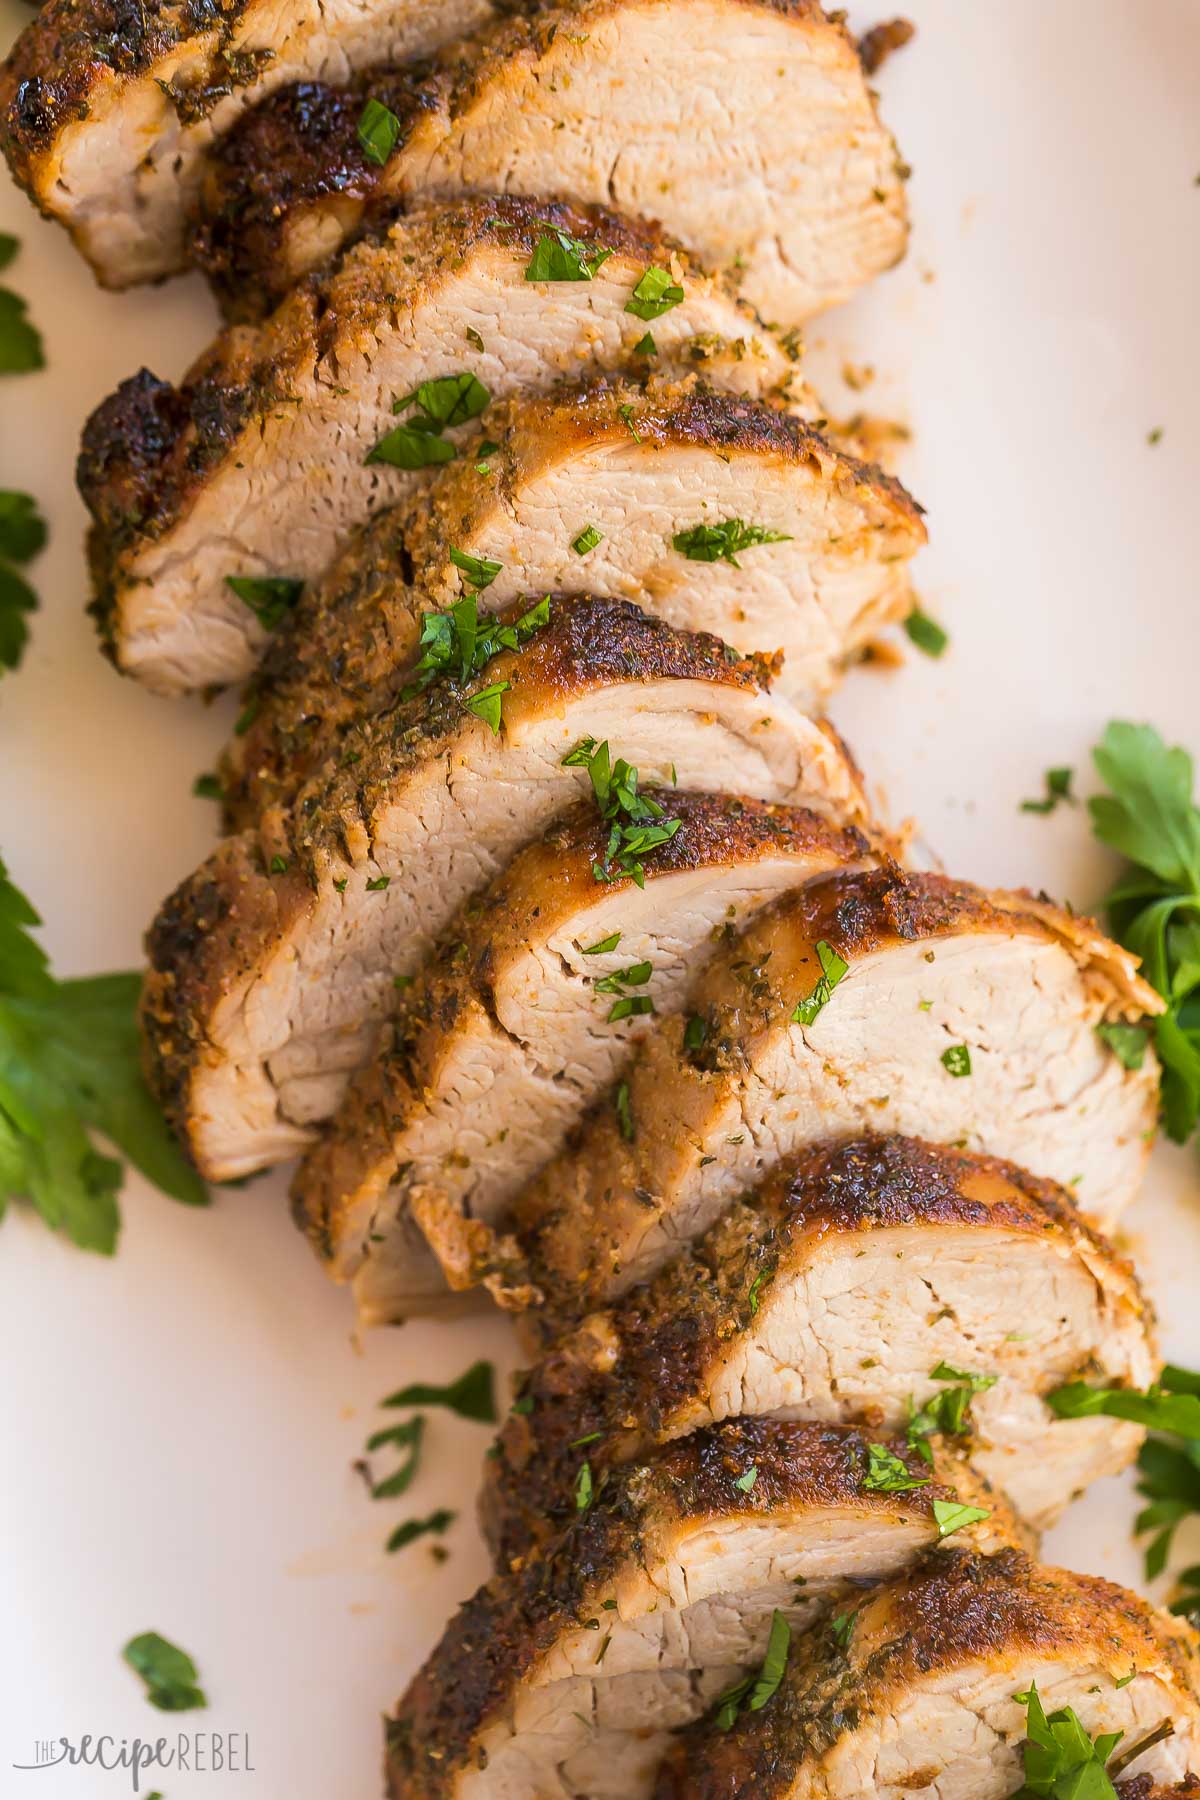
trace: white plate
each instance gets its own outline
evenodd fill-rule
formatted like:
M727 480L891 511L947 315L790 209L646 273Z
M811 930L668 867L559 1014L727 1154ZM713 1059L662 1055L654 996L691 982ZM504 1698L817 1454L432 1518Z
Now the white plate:
M1079 810L1042 819L1017 812L1051 763L1080 769L1108 717L1144 718L1199 751L1200 387L1200 9L1195 0L907 0L921 36L880 74L886 113L913 168L914 242L905 266L812 333L821 369L873 362L880 376L860 400L914 428L903 474L930 511L932 546L918 573L927 604L952 631L952 650L937 664L913 654L902 673L855 676L835 712L896 817L912 813L952 873L1093 901L1110 875ZM75 1769L13 1774L42 1738L89 1731L152 1735L177 1723L148 1709L117 1651L135 1631L162 1630L197 1656L213 1707L178 1723L250 1733L255 1775L171 1775L166 1800L202 1793L284 1800L365 1800L379 1792L380 1719L456 1604L485 1573L471 1514L486 1431L436 1413L419 1484L398 1504L372 1503L351 1467L389 1389L417 1376L445 1380L483 1353L507 1368L511 1341L501 1321L411 1326L354 1344L345 1296L329 1287L284 1213L282 1177L192 1213L129 1181L121 1251L111 1263L73 1251L21 1211L8 1217L0 1244L4 1597L0 1676L0 1793L16 1800L100 1800L129 1792L128 1776ZM174 379L209 336L215 315L197 281L121 298L100 294L62 236L3 186L0 219L25 245L7 279L28 296L47 340L48 371L0 386L0 482L38 495L54 536L34 575L44 603L24 670L0 684L0 848L46 918L45 938L61 973L131 966L156 903L208 850L214 813L189 790L224 738L233 706L156 702L100 659L84 612L83 511L71 483L79 428L89 408L141 362ZM1160 1149L1128 1230L1177 1360L1200 1360L1200 1210L1194 1153ZM1049 1556L1129 1581L1138 1577L1127 1482L1102 1482L1049 1539ZM399 1517L447 1504L462 1512L441 1568L421 1545L388 1559L381 1542ZM11 33L28 10L3 0Z

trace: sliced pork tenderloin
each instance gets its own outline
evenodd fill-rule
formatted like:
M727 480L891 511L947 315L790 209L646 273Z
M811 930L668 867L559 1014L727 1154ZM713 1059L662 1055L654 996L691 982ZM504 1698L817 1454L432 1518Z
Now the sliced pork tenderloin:
M259 829L226 841L166 903L151 931L143 1014L151 1082L196 1163L213 1179L227 1179L293 1155L336 1104L349 1071L365 1059L396 994L395 979L412 973L461 902L591 788L587 769L562 762L582 738L612 739L650 780L703 789L718 771L740 790L763 800L800 799L832 815L862 816L857 775L833 738L769 695L769 663L735 657L716 639L676 632L626 603L578 598L548 603L546 625L531 629L523 646L501 651L464 684L447 673L418 695L362 722L290 807L273 809ZM515 631L517 612L499 623Z
M792 1158L647 1284L554 1342L521 1382L522 1406L503 1426L500 1456L487 1463L484 1521L500 1567L561 1526L573 1511L578 1442L586 1439L592 1471L617 1466L715 1419L749 1414L912 1430L915 1443L947 1430L1032 1528L1043 1529L1090 1480L1123 1467L1136 1453L1143 1431L1105 1419L1062 1420L1046 1406L1041 1396L1088 1368L1109 1385L1144 1389L1158 1373L1150 1312L1129 1265L1083 1223L1066 1192L995 1159L895 1137L857 1139Z
M461 1609L387 1723L389 1793L407 1800L561 1800L638 1800L651 1792L656 1765L675 1729L702 1714L722 1690L762 1662L776 1609L798 1631L871 1583L895 1576L926 1555L941 1563L935 1506L974 1505L990 1514L953 1538L989 1551L1007 1540L1005 1516L963 1462L941 1457L930 1485L907 1492L883 1492L866 1487L871 1454L866 1437L849 1430L737 1420L706 1430L603 1483L561 1538L512 1574L494 1579ZM931 1474L902 1442L884 1446L916 1477Z
M227 754L224 776L228 824L235 829L253 822L267 803L288 796L346 726L389 702L404 684L430 607L451 607L464 592L463 558L486 560L491 578L478 603L489 609L547 591L623 593L679 628L714 631L728 641L784 654L772 687L807 708L820 700L873 631L911 606L907 564L925 537L918 510L899 485L832 449L817 433L764 405L723 395L693 376L681 382L601 381L495 406L487 413L486 435L414 502L376 519L307 593L275 635L254 683L256 718Z
M519 855L504 874L464 906L404 1002L394 1032L353 1082L330 1127L303 1160L291 1190L298 1214L337 1279L351 1278L363 1322L378 1323L442 1305L450 1298L445 1276L414 1218L425 1204L466 1209L488 1227L532 1173L559 1149L572 1125L613 1079L657 1017L678 1007L704 959L769 901L835 869L869 861L864 837L796 807L670 789L651 796L673 834L643 862L612 860L610 825L587 803Z
M984 890L934 875L891 870L834 879L784 901L709 966L689 998L689 1017L663 1021L626 1071L632 1137L615 1130L611 1107L601 1106L513 1206L513 1227L547 1294L585 1310L645 1279L784 1157L843 1133L896 1132L1002 1156L1064 1185L1101 1227L1113 1221L1136 1190L1157 1122L1158 1071L1149 1052L1140 1070L1128 1070L1097 1033L1099 1025L1160 1012L1162 1001L1136 973L1136 961L1089 922L1024 894Z
M1200 1752L1200 1709L1196 1689L1196 1636L1129 1591L1096 1577L1039 1567L1017 1550L990 1556L952 1555L878 1590L853 1608L838 1632L821 1625L794 1643L779 1690L757 1714L746 1710L728 1732L701 1725L685 1734L669 1754L655 1788L656 1800L879 1800L910 1800L914 1792L935 1793L946 1800L1008 1800L1022 1785L1028 1695L1034 1685L1046 1714L1071 1707L1090 1738L1115 1731L1122 1735L1108 1769L1170 1783L1195 1766Z
M651 231L596 210L550 209L565 230L603 232L615 251L593 282L533 288L523 275L546 213L517 200L432 206L398 223L384 241L360 246L327 278L306 283L260 328L230 329L217 338L175 389L143 370L101 405L85 427L76 478L93 519L90 541L95 617L117 666L166 694L239 679L250 672L269 634L261 612L228 586L229 579L284 582L279 613L297 584L324 572L354 526L378 510L426 488L441 458L457 454L489 401L620 365L648 366L634 349L646 327L624 309L646 268L664 265L681 286L682 300L654 325L661 360L669 370L700 366L714 388L810 407L788 355L725 289ZM368 459L390 434L388 454L416 468ZM422 392L447 429L432 431ZM898 490L882 489L875 505L882 511Z
M306 85L279 92L216 146L204 183L197 255L223 296L275 298L347 240L404 207L474 191L605 204L655 220L715 267L730 270L762 317L789 329L848 295L903 256L908 229L902 174L893 140L881 124L852 38L812 0L566 0L532 8L441 53L438 72L416 93L401 72L373 74L343 88ZM381 166L363 153L358 125L369 97L389 107L399 124L397 147ZM549 240L547 278L560 281L564 247Z
M482 24L491 14L490 0L338 0L300 0L283 10L262 0L241 0L216 8L181 6L127 7L114 0L48 0L18 38L0 72L0 140L14 175L43 213L63 223L102 284L113 289L160 279L185 267L190 259L189 217L197 199L206 151L248 109L279 88L302 80L344 82L355 70L421 55Z

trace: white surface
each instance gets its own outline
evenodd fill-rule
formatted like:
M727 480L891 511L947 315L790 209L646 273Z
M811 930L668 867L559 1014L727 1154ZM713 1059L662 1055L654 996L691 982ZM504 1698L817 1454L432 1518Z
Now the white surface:
M1195 0L907 0L921 37L880 74L886 114L913 168L914 241L908 262L859 303L814 329L819 367L872 362L881 374L860 401L915 430L903 473L929 510L933 545L918 574L927 605L953 633L946 658L851 681L835 711L896 817L914 813L950 871L986 882L1027 883L1088 903L1108 878L1080 810L1033 818L1016 810L1049 764L1085 762L1109 716L1145 718L1200 752L1195 710L1200 550L1200 112L1200 9ZM40 1737L103 1731L152 1736L177 1722L148 1708L116 1653L134 1631L159 1629L195 1654L214 1704L178 1724L250 1733L256 1774L161 1779L167 1798L224 1792L271 1800L367 1800L379 1792L379 1716L485 1567L470 1519L486 1431L435 1413L420 1483L400 1503L372 1503L351 1468L386 1392L406 1379L454 1377L479 1353L511 1358L503 1324L413 1325L354 1346L345 1297L329 1287L285 1215L281 1177L191 1213L130 1182L121 1250L113 1263L76 1253L29 1216L10 1216L0 1242L2 1644L0 1648L0 1795L96 1800L128 1792L127 1777L78 1770L12 1774ZM33 573L44 602L24 670L0 685L0 847L47 920L46 939L61 973L132 965L154 906L208 849L214 810L189 792L226 734L233 707L157 702L118 678L98 655L84 606L83 513L70 482L79 428L89 408L141 362L176 378L210 333L213 313L198 283L125 298L100 295L66 242L0 183L0 222L25 244L8 280L28 296L47 341L49 370L0 386L0 485L26 487L41 499L54 539ZM1159 1150L1129 1231L1176 1359L1199 1360L1200 1199L1194 1153ZM1137 1579L1129 1494L1112 1481L1093 1491L1049 1541L1049 1555L1123 1579ZM387 1559L381 1542L400 1517L446 1504L462 1511L444 1568L421 1546ZM28 14L4 0L11 32Z

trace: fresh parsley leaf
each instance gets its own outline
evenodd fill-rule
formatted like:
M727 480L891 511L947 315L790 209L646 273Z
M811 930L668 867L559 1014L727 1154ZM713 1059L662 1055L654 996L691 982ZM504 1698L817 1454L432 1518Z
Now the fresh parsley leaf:
M758 1470L756 1465L752 1465L744 1473L735 1479L733 1485L739 1492L748 1493L752 1491L757 1481Z
M602 541L603 534L593 525L589 525L572 540L572 549L577 555L582 556L586 555Z
M476 591L481 591L489 587L503 568L502 563L486 558L479 558L455 548L450 549L450 559L454 566L461 570L474 585Z
M617 412L635 442L641 445L642 439L634 423L634 407L630 402L618 405Z
M1135 1071L1143 1066L1150 1033L1147 1027L1138 1025L1106 1022L1095 1026L1096 1034L1114 1053L1126 1070Z
M12 490L0 490L0 668L17 669L29 637L26 616L37 608L38 599L32 588L12 565L23 565L38 555L46 543L47 528L35 501L30 495Z
M0 374L31 373L45 366L44 347L40 333L27 317L27 306L24 300L6 288L0 288ZM17 240L6 233L3 238L3 254L0 258L0 268L7 268L14 259L19 248Z
M969 1046L962 1044L949 1046L942 1054L940 1060L950 1075L955 1078L969 1077L972 1073L971 1056Z
M226 584L251 610L265 630L274 631L294 607L303 589L303 582L297 578L226 576Z
M751 1317L757 1316L759 1310L761 1290L765 1281L768 1285L775 1275L775 1269L773 1267L758 1271L747 1293L747 1307Z
M414 1479L420 1465L421 1448L425 1427L424 1415L419 1414L412 1419L383 1429L375 1433L368 1439L366 1447L368 1453L373 1453L385 1446L391 1446L405 1453L399 1467L389 1476L379 1482L372 1482L371 1495L373 1499L389 1499L398 1497L406 1491Z
M380 1403L385 1408L402 1408L426 1406L439 1406L447 1408L462 1417L482 1423L496 1423L498 1418L495 1400L493 1366L489 1361L481 1360L473 1364L457 1381L445 1386L417 1383L397 1391Z
M621 1081L617 1086L614 1097L614 1106L617 1117L619 1130L623 1139L628 1142L633 1142L636 1134L631 1108L628 1081Z
M971 1524L982 1521L990 1516L990 1510L965 1504L935 1499L931 1504L940 1539L948 1536Z
M203 772L194 779L192 790L193 796L219 801L224 801L224 790L219 776L213 772Z
M466 709L486 724L495 736L499 734L502 717L502 695L511 689L511 682L502 679L477 691L465 700Z
M0 558L20 564L30 561L43 549L47 540L47 527L35 500L29 494L12 490L0 490Z
M4 270L14 261L19 249L19 240L11 234L0 231L0 271Z
M628 965L626 969L613 971L609 974L595 980L593 984L595 992L605 994L617 994L629 987L645 986L652 977L653 967L651 961L645 960L635 964Z
M590 1462L585 1459L578 1472L575 1488L575 1509L580 1512L587 1510L592 1503L594 1496L594 1481Z
M791 540L791 536L734 518L712 524L701 524L675 534L672 541L674 549L691 560L709 563L724 559L736 568L741 568L736 557L748 548Z
M649 356L656 356L658 352L656 343L651 333L647 331L634 347L634 353Z
M38 608L38 598L32 587L13 569L0 561L0 667L16 670L20 663L30 635L25 617Z
M413 1519L405 1522L395 1529L388 1539L385 1548L389 1554L404 1548L426 1534L442 1535L458 1516L453 1510L439 1509L423 1519Z
M613 761L607 740L598 745L589 736L563 758L563 767L582 767L587 770L601 819L611 826L604 856L592 866L596 881L608 882L627 875L641 889L645 880L643 864L647 857L672 839L680 829L682 821L666 817L663 806L638 791L638 770L620 757Z
M490 405L490 391L470 372L428 380L393 403L393 411L398 414L412 408L412 416L380 438L364 460L367 465L382 463L408 471L455 461L458 448L441 434L478 416ZM494 445L480 447L481 457L499 446Z
M147 1632L134 1637L123 1647L122 1656L147 1685L146 1697L153 1706L167 1712L177 1712L207 1707L207 1698L198 1684L198 1670L189 1655L156 1632Z
M904 628L911 642L925 654L935 659L943 654L949 642L948 633L918 606L914 607L904 621Z
M930 1373L930 1379L955 1384L934 1395L918 1409L910 1398L907 1441L929 1464L934 1460L927 1440L934 1435L954 1437L963 1435L969 1428L971 1402L975 1394L993 1387L999 1377L962 1370L942 1361Z
M1023 1748L1025 1782L1013 1800L1116 1800L1116 1791L1105 1769L1123 1733L1101 1734L1093 1743L1075 1712L1069 1707L1046 1716L1034 1682L1026 1693L1019 1693L1013 1697L1027 1708L1027 1738Z
M583 949L581 954L588 955L596 955L610 952L618 946L621 939L622 933L618 931L592 945Z
M525 273L525 280L532 282L571 282L592 280L604 262L614 253L610 250L587 244L552 227L547 227L537 243Z
M703 1048L708 1036L709 1028L707 1020L699 1015L691 1015L686 1022L683 1035L684 1050L695 1051Z
M1175 1434L1188 1439L1200 1438L1200 1396L1194 1392L1172 1392L1169 1386L1170 1369L1164 1372L1159 1384L1145 1391L1119 1388L1095 1388L1082 1381L1066 1384L1046 1394L1046 1402L1059 1418L1078 1418L1102 1415L1128 1420L1152 1429Z
M607 1016L607 1023L619 1022L630 1017L649 1015L656 1011L652 997L648 995L623 996L614 1002Z
M656 319L682 302L685 296L683 287L673 282L670 272L652 264L645 271L634 288L633 293L624 310L644 321Z
M1046 770L1044 777L1045 794L1043 798L1035 800L1028 799L1021 802L1021 811L1047 816L1055 810L1060 801L1075 804L1071 789L1074 772L1071 767L1056 767Z
M774 1609L767 1648L758 1676L746 1676L723 1693L716 1702L712 1718L717 1729L729 1731L742 1710L756 1712L763 1709L777 1692L786 1671L791 1639L791 1628L784 1614Z
M790 1016L790 1022L811 1025L832 997L832 993L848 972L849 964L824 940L819 940L815 948L821 973L808 996L799 1001Z
M860 1483L864 1490L891 1493L911 1491L929 1484L929 1477L913 1477L901 1458L883 1444L873 1443L868 1445L868 1468Z
M447 463L457 458L458 451L455 445L429 429L421 421L411 421L390 430L381 437L364 458L365 465L382 464L409 471Z
M177 1149L142 1079L137 1009L142 977L134 972L58 981L50 972L45 954L28 932L41 921L26 899L10 882L0 860L0 1214L7 1197L28 1198L52 1229L63 1229L76 1245L110 1255L115 1248L119 1224L117 1197L125 1175L120 1162L97 1153L90 1138L93 1130L107 1138L154 1184L184 1204L207 1205L205 1187Z
M391 110L374 98L368 98L358 121L357 132L358 141L367 160L380 168L386 164L400 139L402 131L401 121Z
M843 1650L847 1648L853 1631L855 1613L851 1612L835 1616L830 1621L830 1630L835 1642Z

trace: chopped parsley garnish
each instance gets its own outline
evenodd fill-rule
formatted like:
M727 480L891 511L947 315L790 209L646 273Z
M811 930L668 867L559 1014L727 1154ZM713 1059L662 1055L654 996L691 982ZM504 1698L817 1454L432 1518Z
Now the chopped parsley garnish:
M220 801L224 800L224 790L219 776L213 772L203 772L194 779L192 793L196 797Z
M971 1403L974 1396L994 1386L998 1377L959 1369L943 1361L930 1371L930 1379L952 1384L934 1395L917 1409L910 1398L907 1441L930 1464L933 1459L928 1439L935 1434L950 1437L963 1435L969 1428Z
M38 607L38 596L16 568L35 559L45 545L48 529L31 495L11 490L0 490L0 668L16 669L20 663L29 636L26 616Z
M832 996L833 992L848 972L849 964L824 940L819 940L815 948L821 973L808 996L799 1001L790 1016L790 1022L811 1026Z
M590 946L583 949L581 953L588 956L607 953L615 949L619 944L622 936L622 932L618 931Z
M592 1503L594 1496L594 1481L590 1462L585 1459L578 1472L575 1488L575 1509L580 1512L587 1510Z
M1034 1682L1027 1691L1013 1697L1027 1708L1027 1737L1023 1747L1025 1781L1013 1800L1116 1800L1116 1790L1106 1768L1123 1732L1101 1734L1093 1741L1072 1708L1063 1708L1046 1716Z
M77 1246L111 1255L120 1229L117 1199L124 1177L122 1162L97 1152L91 1140L93 1130L109 1140L149 1181L183 1204L207 1205L207 1190L175 1145L142 1079L140 1035L137 1020L141 973L118 973L60 981L51 974L46 955L29 932L42 921L27 900L11 883L0 859L0 1215L7 1198L28 1198L51 1229L62 1229Z
M381 1402L382 1407L398 1409L410 1407L435 1406L445 1407L464 1418L482 1423L496 1423L498 1418L495 1399L493 1366L489 1361L481 1360L475 1363L456 1381L444 1386L421 1383L414 1384L397 1391Z
M147 1632L134 1637L124 1646L122 1657L146 1684L146 1697L150 1704L163 1711L178 1712L207 1707L207 1697L198 1684L198 1670L189 1655L156 1632Z
M635 1127L631 1109L629 1086L627 1081L621 1081L617 1086L614 1097L614 1105L621 1137L629 1143L635 1140Z
M1041 815L1047 815L1053 812L1060 802L1075 804L1071 789L1074 772L1070 766L1048 768L1044 775L1044 796L1039 799L1026 799L1021 802L1020 811Z
M525 280L532 282L571 282L592 280L604 262L613 254L611 250L588 244L552 227L547 227L538 241L525 272Z
M634 418L634 406L630 403L623 403L617 407L617 412L635 442L640 444L642 439L633 422Z
M1114 1022L1103 1022L1095 1027L1097 1037L1109 1047L1127 1070L1136 1071L1143 1066L1147 1046L1150 1039L1150 1030L1144 1026Z
M1088 800L1094 834L1131 865L1103 902L1113 936L1142 960L1142 973L1168 1004L1165 1013L1145 1022L1162 1066L1161 1101L1166 1133L1176 1142L1187 1141L1200 1117L1200 813L1193 800L1193 763L1184 748L1168 748L1152 727L1113 721L1093 754L1096 766L1109 791Z
M674 282L668 270L651 264L640 278L623 310L645 321L656 319L682 302L685 296L683 287Z
M963 1078L972 1075L972 1066L969 1046L962 1044L949 1046L942 1054L939 1060L953 1078Z
M650 995L630 995L627 989L645 986L652 977L653 969L650 961L644 961L613 972L595 981L593 985L596 993L617 996L608 1014L608 1023L616 1022L629 1017L653 1013L655 1009Z
M911 1491L929 1484L929 1477L914 1477L899 1456L882 1444L873 1443L868 1445L868 1467L861 1484L865 1490L892 1493Z
M0 374L14 374L38 371L46 365L41 334L28 318L26 302L7 288L0 287ZM0 269L5 269L14 261L19 249L18 240L9 234L0 233Z
M712 1721L719 1730L729 1731L742 1711L755 1712L762 1710L777 1692L786 1671L791 1639L791 1628L784 1614L777 1609L773 1611L768 1644L759 1674L745 1677L721 1694L715 1705Z
M492 583L502 570L503 564L492 559L476 557L457 548L450 548L450 559L452 564L465 574L477 592L485 590Z
M656 343L651 333L647 331L634 347L634 353L649 356L656 356L658 352Z
M830 1630L836 1644L844 1650L848 1647L853 1630L855 1614L851 1612L838 1615L832 1618L830 1622Z
M674 549L691 560L710 563L723 559L738 569L737 556L749 548L791 540L789 534L772 531L761 525L750 524L735 518L712 524L701 524L675 534L672 541Z
M412 1419L383 1429L373 1434L367 1441L366 1450L371 1454L388 1445L405 1453L399 1467L389 1476L378 1482L371 1481L371 1494L373 1499L389 1499L398 1497L406 1491L414 1479L420 1464L421 1447L425 1428L424 1416L419 1414Z
M405 1522L395 1529L388 1539L385 1548L390 1553L400 1550L423 1536L430 1534L443 1535L458 1515L453 1510L439 1509L423 1519L413 1519Z
M271 874L279 874L286 873L288 869L288 864L287 859L277 854L271 857L268 867Z
M449 674L464 682L481 671L500 651L520 649L534 633L549 623L550 611L548 596L510 625L501 625L492 617L480 623L476 593L468 593L446 612L423 614L420 646L423 652L413 671L415 679L402 693L407 700L422 691L437 677Z
M587 525L572 541L572 549L577 555L582 556L586 555L602 541L603 535L594 525Z
M393 412L397 414L414 408L410 417L382 437L365 457L365 464L383 463L400 469L415 470L456 460L459 449L442 434L480 415L490 403L491 393L471 372L465 372L426 381L408 394L393 401ZM480 456L489 453L487 447L480 447Z
M990 1510L966 1504L935 1499L932 1503L932 1510L938 1529L939 1538L944 1538L974 1523L980 1522L990 1517Z
M358 121L357 138L364 155L369 162L380 167L386 164L400 139L402 131L401 121L391 110L374 98L368 98Z
M486 724L495 736L499 734L502 716L502 695L511 689L511 681L501 680L490 684L466 699L465 704L467 710Z
M587 770L601 819L611 827L603 857L592 865L596 881L608 882L627 875L641 889L645 884L644 859L674 838L683 821L667 817L661 804L638 792L638 770L622 758L613 761L607 740L598 745L589 736L563 758L563 767L582 767Z
M295 605L303 589L303 581L294 578L267 577L226 576L226 584L246 605L254 614L263 628L269 631L275 630Z
M386 891L390 884L390 877L386 875L366 879L365 886L366 892L375 892Z
M948 635L944 629L918 606L914 606L904 621L904 628L911 642L926 655L936 659L944 653L949 641Z
M751 1317L756 1316L759 1310L761 1292L764 1282L769 1283L773 1278L775 1272L774 1268L760 1270L756 1275L748 1291L747 1300L748 1311Z
M707 1020L699 1015L690 1015L686 1022L683 1035L684 1050L695 1051L702 1049L708 1037L709 1028Z
M752 1465L743 1474L736 1478L733 1484L738 1491L748 1493L752 1491L757 1481L758 1470L756 1465Z

